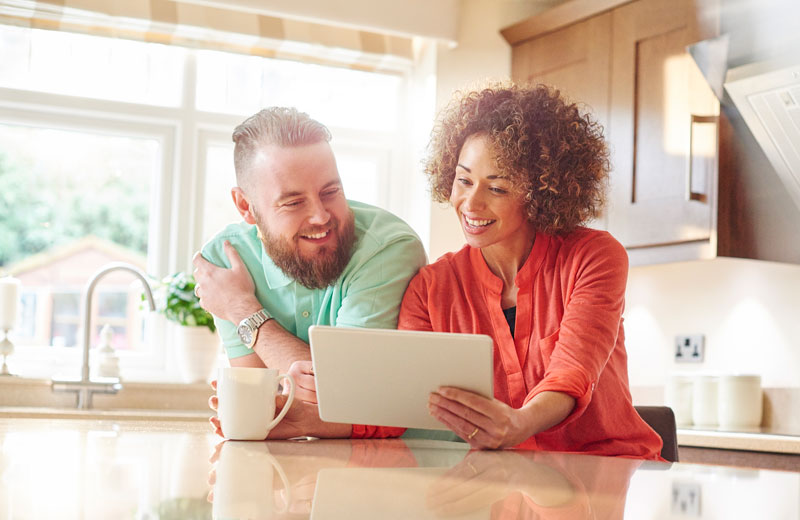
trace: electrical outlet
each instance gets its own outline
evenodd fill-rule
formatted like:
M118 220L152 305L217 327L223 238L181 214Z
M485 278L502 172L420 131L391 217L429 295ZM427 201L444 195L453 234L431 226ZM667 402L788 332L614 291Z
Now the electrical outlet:
M672 492L671 513L687 517L701 517L701 484L694 482L672 482Z
M704 334L696 334L694 335L679 335L675 337L675 362L704 362Z

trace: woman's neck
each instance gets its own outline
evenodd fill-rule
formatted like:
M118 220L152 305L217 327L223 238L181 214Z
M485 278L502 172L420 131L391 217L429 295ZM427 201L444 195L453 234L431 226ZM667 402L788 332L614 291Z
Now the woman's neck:
M503 281L503 292L504 308L511 306L506 303L516 303L516 290L515 279L518 272L522 267L530 254L536 237L535 230L531 227L527 233L521 233L506 240L480 249L481 253L491 272Z

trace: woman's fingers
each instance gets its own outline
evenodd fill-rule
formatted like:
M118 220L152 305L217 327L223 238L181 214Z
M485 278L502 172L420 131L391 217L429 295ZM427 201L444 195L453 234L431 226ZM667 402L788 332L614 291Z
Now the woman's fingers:
M482 429L487 429L491 427L492 423L492 418L461 402L450 399L437 392L433 392L429 399L429 403L438 407L463 420L467 429L463 433L468 436L474 431L474 427L478 427ZM457 430L456 433L462 433Z

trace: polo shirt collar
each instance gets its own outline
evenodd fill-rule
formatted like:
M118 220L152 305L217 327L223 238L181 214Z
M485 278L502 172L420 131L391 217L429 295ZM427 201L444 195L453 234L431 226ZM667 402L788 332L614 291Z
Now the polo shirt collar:
M518 287L523 288L529 286L531 281L541 266L544 260L546 252L549 246L551 240L551 236L537 231L533 247L524 264L517 274L515 282ZM490 270L483 257L480 249L471 247L469 252L471 262L475 270L478 279L485 288L491 292L498 294L502 293L503 281Z
M274 289L287 286L294 281L293 279L288 276L278 267L275 264L271 258L267 253L262 242L259 240L261 247L261 263L267 284L270 289Z

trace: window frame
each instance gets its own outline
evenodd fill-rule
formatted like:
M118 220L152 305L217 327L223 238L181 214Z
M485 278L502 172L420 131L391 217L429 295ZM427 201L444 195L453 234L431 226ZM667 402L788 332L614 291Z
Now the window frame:
M37 91L0 87L0 123L129 137L140 137L158 140L161 153L161 169L151 180L148 236L147 273L159 278L178 271L191 271L191 257L202 245L203 211L207 146L230 141L230 133L246 116L199 111L196 107L196 49L187 49L184 66L182 99L178 108L108 100L94 99ZM409 80L405 73L398 94L398 126L395 132L385 131L379 132L331 127L334 149L360 150L367 155L380 158L379 171L382 201L386 208L408 221L412 215L407 198L411 189L403 176L412 162L401 153L409 128L404 114L408 99ZM180 375L173 357L174 335L163 316L152 314L146 319L144 343L150 346L146 353L118 352L124 378L137 381L180 381ZM11 360L13 370L48 378L65 371L78 374L80 367L81 344L78 348L18 347Z

